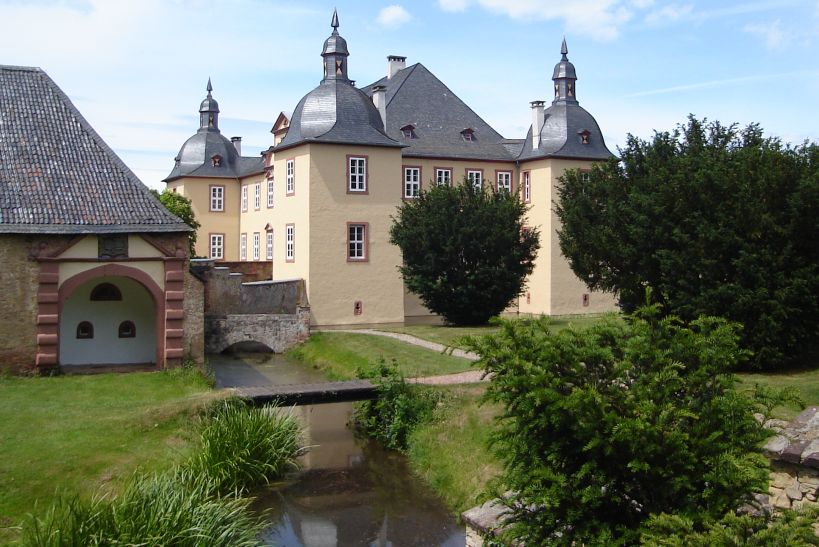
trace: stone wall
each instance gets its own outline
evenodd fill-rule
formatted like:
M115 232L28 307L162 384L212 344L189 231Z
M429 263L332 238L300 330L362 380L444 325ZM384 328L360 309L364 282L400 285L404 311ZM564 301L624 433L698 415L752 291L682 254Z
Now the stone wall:
M253 314L205 315L205 336L206 344L205 348L208 353L218 353L237 343L246 342L255 342L264 344L276 353L282 353L309 338L310 333L309 322L310 317L309 308L299 308L295 314Z
M769 490L769 500L774 509L796 509L806 505L818 505L819 491L819 407L811 407L802 412L793 422L788 423L772 421L765 425L779 433L766 443L763 450L771 461L771 480Z
M272 262L268 261L242 261L234 262L220 261L217 266L228 268L231 272L238 273L242 273L244 282L265 281L272 279Z
M247 282L243 274L234 272L223 266L217 266L203 270L202 274L206 280L205 297L205 307L207 315L250 314L294 314L300 306L304 306L307 300L303 280L281 281L265 281Z
M31 259L32 250L39 247L38 240L30 236L11 234L0 234L0 262L3 266L2 283L0 290L0 364L0 370L9 370L18 372L34 369L37 344L37 299L40 269L39 264ZM52 239L60 240L59 236Z
M203 280L186 270L184 281L184 322L183 345L185 356L192 359L198 365L202 365L204 361L204 339L204 311L205 289Z

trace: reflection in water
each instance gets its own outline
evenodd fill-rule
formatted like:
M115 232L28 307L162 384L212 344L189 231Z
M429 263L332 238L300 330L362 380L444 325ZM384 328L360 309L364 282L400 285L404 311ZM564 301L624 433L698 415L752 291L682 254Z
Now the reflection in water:
M364 439L356 439L346 425L353 408L350 403L296 407L309 430L309 444L315 445L302 461L303 471L288 484L261 494L257 506L270 512L271 525L263 537L267 543L284 547L385 546L464 546L464 533L437 498L417 479L413 477L402 454L382 450L375 442Z
M302 472L294 475L286 484L258 493L256 507L266 514L271 524L262 537L266 543L283 547L387 546L462 547L465 542L464 533L437 498L409 470L403 455L383 450L375 442L356 438L347 426L352 412L351 402L296 407L292 410L301 420L307 431L306 444L313 448L301 458ZM321 374L305 365L274 354L235 354L208 356L219 387L318 382L325 380Z

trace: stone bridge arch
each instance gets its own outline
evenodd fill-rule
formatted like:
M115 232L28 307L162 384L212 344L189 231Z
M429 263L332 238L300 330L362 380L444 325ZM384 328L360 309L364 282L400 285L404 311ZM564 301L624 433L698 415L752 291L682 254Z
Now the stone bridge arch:
M266 346L276 353L281 353L309 338L309 310L299 310L294 314L234 314L218 316L208 316L205 320L205 348L207 353L221 353L233 345L245 342L254 342Z

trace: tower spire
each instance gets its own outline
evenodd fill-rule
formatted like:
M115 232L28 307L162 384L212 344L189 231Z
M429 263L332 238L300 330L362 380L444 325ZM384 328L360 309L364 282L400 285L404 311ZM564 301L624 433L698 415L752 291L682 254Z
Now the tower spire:
M212 96L213 87L209 76L206 88L207 94L206 98L201 102L199 110L200 114L200 131L212 131L219 132L218 123L219 108L218 103Z
M554 88L555 94L553 104L559 102L577 104L575 84L577 79L574 65L568 59L568 50L565 37L564 36L561 47L561 59L555 66L553 74Z
M331 22L331 26L333 29L333 34L338 34L339 21L336 8L334 8L334 10Z
M331 24L333 30L331 35L327 39L324 44L322 55L324 59L324 77L322 82L334 80L340 80L349 82L347 70L347 58L349 54L346 41L338 32L339 23L337 11L334 8Z

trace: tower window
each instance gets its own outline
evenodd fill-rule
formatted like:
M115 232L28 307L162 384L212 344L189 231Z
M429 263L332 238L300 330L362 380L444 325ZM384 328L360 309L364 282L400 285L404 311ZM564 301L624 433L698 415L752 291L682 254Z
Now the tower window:
M110 283L101 283L95 287L91 292L90 299L92 301L122 301L122 295L119 289L114 285Z
M136 334L135 324L129 320L121 322L118 328L118 338L135 338Z
M78 324L76 331L76 339L93 339L94 335L94 331L92 323L87 321L83 321Z

